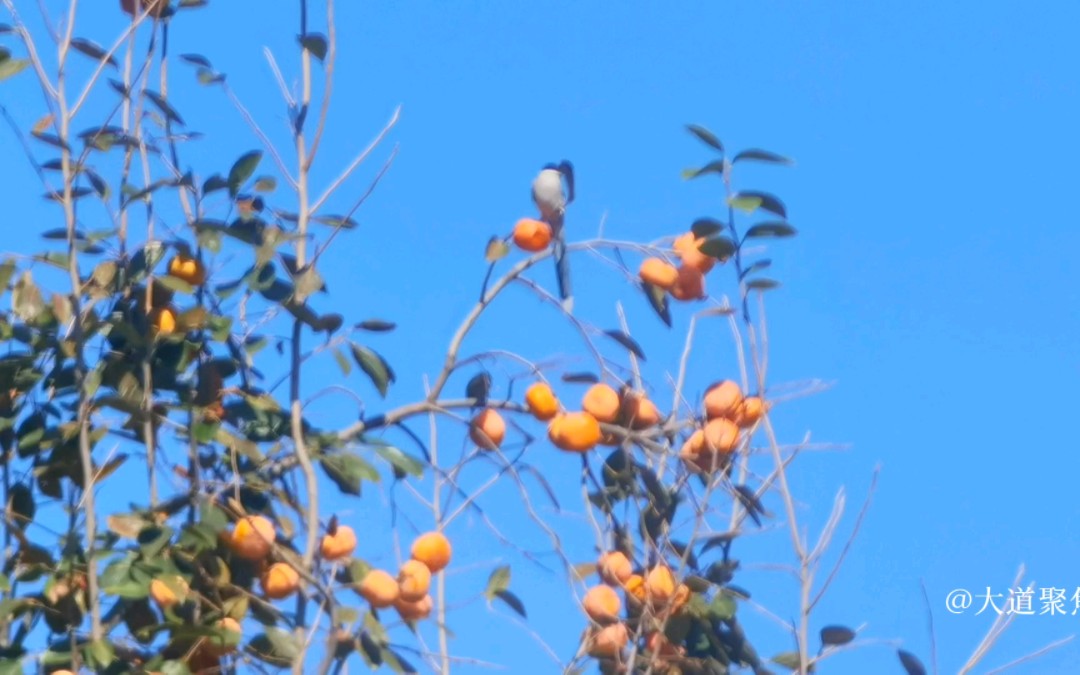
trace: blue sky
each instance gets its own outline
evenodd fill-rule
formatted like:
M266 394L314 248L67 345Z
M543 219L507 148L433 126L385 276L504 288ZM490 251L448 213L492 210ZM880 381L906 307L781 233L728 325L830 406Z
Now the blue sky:
M954 588L1003 593L1021 562L1039 587L1080 588L1069 419L1076 402L1080 294L1073 258L1080 236L1069 202L1077 177L1080 48L1074 38L1080 7L1068 2L934 3L920 0L906 3L498 3L488 2L338 3L339 53L333 110L313 180L325 186L401 105L402 119L390 138L335 201L332 210L345 211L398 142L400 153L377 191L357 215L362 227L341 237L324 261L331 299L350 322L377 316L398 322L398 332L368 339L396 368L398 380L387 407L421 398L424 377L437 374L448 339L473 302L484 274L483 243L530 211L529 182L542 164L567 157L577 166L578 198L567 221L571 239L593 237L602 219L611 238L648 241L685 230L696 217L718 213L720 197L712 183L681 181L680 170L707 160L707 153L682 127L691 122L709 126L730 148L761 147L796 158L796 168L746 167L735 177L739 186L779 193L800 236L770 247L774 275L785 284L768 298L772 386L819 378L834 385L826 392L778 406L773 417L783 440L844 444L844 451L807 453L791 474L802 521L816 538L838 487L847 487L846 537L876 465L883 467L873 505L815 624L863 625L868 638L897 639L929 664L931 647L919 582L927 587L941 672L955 672L975 647L991 618L946 613L944 596ZM551 672L551 662L528 631L540 633L564 660L573 653L583 621L552 557L540 571L497 542L479 523L463 517L450 530L459 545L449 597L466 604L451 614L455 654L504 664L512 672ZM207 55L277 143L287 144L287 117L261 49L271 47L291 83L297 75L295 12L221 0L173 25L173 49ZM614 301L622 297L631 329L648 354L647 372L657 383L676 367L691 309L678 305L670 332L616 272L584 254L573 258L578 314L604 329L617 326ZM171 91L187 124L207 137L185 151L185 162L204 177L259 144L219 90L197 86L188 67L175 64ZM470 352L501 346L540 360L583 350L550 307L518 288L497 304L465 345ZM1 133L4 250L24 252L42 247L35 233L58 224L9 129ZM568 512L555 518L581 562L592 556L589 524L580 517L577 464L540 443L527 455L550 479ZM389 492L371 489L362 500L332 499L327 507L365 528L358 553L388 567ZM1021 616L977 672L984 672L1078 629L1079 616ZM691 390L739 373L725 322L702 328L691 368ZM490 568L513 564L512 586L529 610L528 630L502 625L509 614L476 601ZM516 487L490 491L483 503L517 542L542 550L547 540L524 516ZM735 580L782 618L794 614L797 587L780 573L750 568ZM891 646L875 645L828 660L823 673L901 672ZM2 87L2 102L25 130L42 115L41 99L28 73ZM773 529L746 542L746 563L791 562L787 533ZM79 33L108 45L125 23L111 3L97 14L84 5ZM790 649L791 642L771 623L742 608L749 633L763 656ZM1080 648L1075 643L1013 673L1076 672ZM356 413L347 397L327 397L311 407L318 424L344 424ZM724 267L708 277L713 293L733 293L733 273ZM372 410L384 405L355 372L350 380ZM341 379L331 359L316 363L312 380ZM442 447L460 452L460 429L447 425ZM468 469L476 485L492 470L482 462ZM422 530L431 524L412 506L405 510ZM505 393L507 370L496 369L496 393ZM555 279L546 265L535 278L550 287ZM468 372L449 386L462 391ZM454 672L482 672L466 663Z

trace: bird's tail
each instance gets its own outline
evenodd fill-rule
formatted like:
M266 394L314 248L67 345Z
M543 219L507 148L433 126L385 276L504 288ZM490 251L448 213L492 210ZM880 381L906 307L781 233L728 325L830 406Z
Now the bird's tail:
M560 216L552 219L553 239L553 255L555 262L558 290L563 309L568 313L572 313L573 301L568 257L566 255L566 243L562 225L562 217Z

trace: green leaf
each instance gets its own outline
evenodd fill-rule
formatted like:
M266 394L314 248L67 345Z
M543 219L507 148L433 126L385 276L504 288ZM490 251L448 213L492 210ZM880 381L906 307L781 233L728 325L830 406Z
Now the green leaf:
M729 206L747 213L751 213L762 206L762 200L757 197L737 194L728 198L727 202Z
M787 223L782 221L770 221L755 225L748 229L744 238L781 238L794 236L797 232L794 227Z
M509 565L505 565L495 568L490 574L485 591L485 595L489 600L494 598L497 592L506 590L509 586L511 575L511 570Z
M211 62L205 57L199 54L188 53L179 55L180 60L191 64L208 68L212 68Z
M6 510L9 517L16 527L23 530L32 522L36 511L36 505L31 488L26 483L15 483L9 490Z
M333 614L333 619L335 624L352 624L359 620L360 616L359 612L356 608L341 606L339 605L334 607Z
M156 282L165 288L181 294L192 294L195 290L193 286L189 283L180 278L169 275L165 275L156 278Z
M8 598L0 601L0 620L4 620L9 617L18 615L22 613L27 609L36 605L36 602L27 598Z
M786 219L787 217L786 208L779 198L771 194L758 191L741 191L732 197L735 199L755 199L760 200L760 208Z
M229 182L224 178L218 174L214 174L203 183L202 192L205 195L229 187ZM225 227L224 223L220 223L221 228Z
M662 321L670 328L672 325L672 321L667 293L664 289L648 283L643 283L644 291L650 305Z
M921 661L911 653L904 650L898 650L897 654L907 674L908 675L926 675L927 672Z
M703 217L695 220L691 227L691 231L696 238L706 238L717 234L721 232L725 229L726 225L717 219L708 217Z
M366 479L370 482L378 482L380 477L376 469L364 460L355 454L345 451L327 455L322 455L319 459L321 465L327 475L343 493L356 496L360 495L362 482Z
M503 258L510 253L510 247L503 239L497 236L492 236L487 243L485 250L485 261L492 264Z
M751 160L777 164L790 165L794 164L793 160L772 152L756 148L752 148L737 153L732 160L733 165L740 161Z
M389 385L395 382L396 378L393 371L383 357L373 350L355 343L350 343L353 357L357 364L370 379L382 397L386 397Z
M99 640L88 643L85 650L87 661L96 666L97 669L102 670L106 668L115 660L116 656L115 651L111 643L105 640Z
M165 662L158 668L162 675L191 675L191 672L188 666L185 662L177 660L170 660Z
M728 260L735 252L737 247L731 239L721 236L707 238L699 247L700 252L721 261Z
M0 295L6 290L8 285L16 270L16 260L9 256L0 266Z
M346 377L351 373L352 365L344 353L337 347L332 348L332 353L339 368L343 374Z
M291 663L294 660L300 655L302 647L297 641L296 637L292 633L273 627L268 627L266 634L274 648L274 652Z
M682 177L687 180L691 180L709 174L714 173L722 176L725 170L725 160L721 159L712 161L700 168L694 169L692 168L683 170Z
M424 464L418 460L404 453L396 447L381 444L374 446L375 452L394 467L399 470L404 474L412 475L418 477L422 476L424 471Z
M294 279L294 295L297 302L302 302L316 292L325 288L325 282L315 267L308 266L298 275Z
M264 193L271 192L276 189L277 183L276 179L272 176L260 176L255 180L254 187L254 191Z
M311 221L337 228L348 229L352 229L358 226L357 222L351 218L347 218L339 215L329 215L325 216L313 217Z
M507 590L500 590L495 592L495 597L501 600L517 613L524 618L527 618L527 614L523 602L514 594Z
M169 543L173 534L172 528L165 526L151 526L143 529L138 535L137 540L144 558L148 560L152 560L158 556Z
M83 173L90 182L94 190L100 198L107 200L111 193L110 187L102 177L92 170L88 168L84 168Z
M255 150L247 153L243 155L234 163L229 172L227 183L229 191L231 197L236 197L244 183L253 175L258 166L263 154L261 151Z
M274 627L267 627L266 632L256 636L247 644L247 651L263 662L280 667L289 667L300 653L300 648L295 639L291 634Z
M569 373L565 373L561 376L561 380L568 383L587 384L594 384L600 382L599 376L591 372L573 372Z
M0 659L0 675L23 675L25 672L21 661L14 658Z
M168 103L166 99L156 92L151 90L145 90L145 95L166 118L177 124L184 125L183 120L175 109Z
M771 259L762 259L751 264L743 270L741 279L753 273L770 267L772 262Z
M770 661L786 668L796 671L801 668L801 662L799 652L795 651L786 651L778 654L772 657Z
M29 66L31 62L27 59L12 59L8 59L0 60L0 82L1 82L16 75Z
M855 639L856 633L852 630L844 626L833 625L821 628L820 635L823 645L838 646L849 643Z
M326 37L317 33L310 33L299 38L299 41L301 45L315 56L320 61L324 61L328 49L328 45Z
M710 131L700 125L690 124L685 128L702 142L718 151L722 153L724 150L723 146L719 139Z
M117 61L110 55L108 55L105 49L96 43L90 40L82 38L75 38L70 41L70 47L83 54L97 61L105 60L110 66L117 67Z
M737 609L737 605L734 599L729 594L722 592L718 592L709 605L709 612L710 618L720 621L726 621L734 617Z
M747 284L747 289L764 291L774 289L780 286L779 282L775 280L766 278L751 279Z
M199 83L205 86L207 85L224 82L226 78L224 74L219 73L207 68L199 68L196 72L196 77Z
M372 332L386 332L394 330L397 324L377 319L369 319L361 322L355 325L355 328ZM12 266L14 266L14 261L10 260Z
M622 331L613 329L605 331L605 334L612 338L636 356L642 361L646 361L646 357L639 343L626 333Z

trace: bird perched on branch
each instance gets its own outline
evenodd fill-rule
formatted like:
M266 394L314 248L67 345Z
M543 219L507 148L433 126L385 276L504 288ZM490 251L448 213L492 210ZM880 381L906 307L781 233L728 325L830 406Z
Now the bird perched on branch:
M573 165L566 159L557 164L547 164L532 183L532 197L540 212L541 219L552 228L555 264L560 297L564 311L572 312L573 302L563 227L566 207L575 199Z

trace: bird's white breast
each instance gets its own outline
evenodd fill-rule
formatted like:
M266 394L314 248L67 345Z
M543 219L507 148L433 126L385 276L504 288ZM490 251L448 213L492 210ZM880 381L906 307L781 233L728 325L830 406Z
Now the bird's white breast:
M532 191L534 200L541 211L542 215L546 216L556 213L561 212L565 205L561 175L558 171L551 169L544 169L533 182Z

